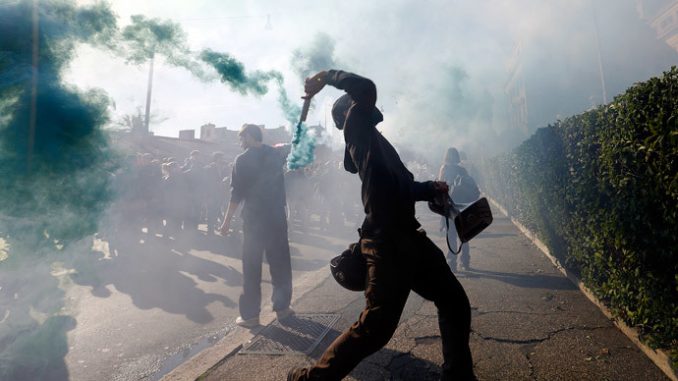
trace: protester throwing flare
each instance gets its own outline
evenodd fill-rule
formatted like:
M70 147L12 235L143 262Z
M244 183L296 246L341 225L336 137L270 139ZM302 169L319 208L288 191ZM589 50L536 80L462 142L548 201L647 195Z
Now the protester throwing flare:
M464 290L447 265L443 252L428 238L415 217L415 201L429 201L449 191L445 182L417 182L404 165L395 149L375 127L384 119L381 113L375 106L377 95L376 87L371 80L348 72L330 70L320 72L305 81L306 98L312 97L328 84L347 92L334 103L332 114L336 127L344 132L345 143L344 168L351 173L358 174L362 182L362 200L366 215L360 231L360 250L367 261L366 305L358 320L332 343L315 365L307 368L291 369L287 380L339 380L345 377L361 360L383 347L390 339L396 329L410 290L435 303L438 313L443 355L442 380L475 380L469 342L471 314L469 301Z

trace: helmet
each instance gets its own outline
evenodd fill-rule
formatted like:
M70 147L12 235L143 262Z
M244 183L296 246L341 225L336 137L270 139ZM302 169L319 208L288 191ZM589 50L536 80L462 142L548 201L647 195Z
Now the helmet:
M332 275L339 285L351 291L364 291L366 287L367 267L366 261L361 252L359 243L353 243L344 251L340 255L333 258L330 262L330 269Z

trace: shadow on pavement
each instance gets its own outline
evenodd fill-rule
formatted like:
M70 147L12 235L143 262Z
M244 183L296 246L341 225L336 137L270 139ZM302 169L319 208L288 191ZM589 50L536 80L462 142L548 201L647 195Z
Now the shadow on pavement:
M30 380L65 381L69 379L69 373L64 359L69 350L69 346L66 333L76 327L76 320L70 316L56 315L49 318L33 332L21 334L12 345L11 351L3 351L0 355L0 375L3 380Z
M488 238L495 238L512 237L517 235L514 233L490 233L482 232L484 233L480 233L477 237L474 237L475 240L479 239Z
M467 278L485 278L497 280L522 288L540 288L558 290L572 290L576 288L568 279L562 276L554 275L522 274L498 272L472 268L460 273L455 273L455 275L461 275Z
M62 311L64 307L64 291L59 288L60 277L64 276L49 263L57 259L58 255L46 253L44 258L32 258L24 263L16 263L15 267L3 268L0 277L1 281L0 293L0 380L15 381L32 380L65 381L69 379L69 373L65 361L69 348L67 333L76 327L76 320Z
M73 281L81 285L91 286L93 295L106 298L111 294L106 286L113 286L120 292L130 296L135 306L141 309L159 308L169 313L182 315L194 322L204 324L215 319L207 309L208 305L216 301L229 308L236 307L235 302L221 294L207 293L200 289L195 281L189 274L205 282L223 282L228 285L236 287L242 285L242 274L234 268L192 255L185 247L185 243L180 244L176 241L135 230L122 230L108 236L108 253L93 251L89 255L76 257L73 264L77 272L71 276Z

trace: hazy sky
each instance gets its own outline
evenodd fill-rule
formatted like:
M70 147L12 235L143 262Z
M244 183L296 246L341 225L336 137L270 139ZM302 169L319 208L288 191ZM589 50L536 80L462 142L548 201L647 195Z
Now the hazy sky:
M566 82L586 79L588 87L566 95L584 100L570 103L551 93L552 98L566 105L542 117L546 121L580 112L601 101L597 62L594 48L592 6L599 8L601 35L609 36L602 45L615 47L608 60L625 60L623 41L629 39L617 30L630 22L644 30L643 41L657 43L652 31L637 15L634 0L437 0L424 2L399 0L362 1L358 0L314 2L306 1L224 0L182 1L158 0L112 0L121 27L129 23L130 15L138 14L177 21L185 30L192 50L207 48L229 53L244 63L248 70L278 70L284 74L286 88L293 100L301 97L302 81L290 67L293 50L309 46L320 32L335 40L335 59L346 69L373 79L379 88L378 106L384 110L385 122L379 128L393 141L413 144L423 150L451 145L475 145L486 136L499 135L508 128L508 105L503 89L508 79L507 62L517 42L533 49L525 57L536 62L561 50L569 56L559 63L579 70L559 81ZM261 97L239 95L220 83L202 83L185 70L164 65L161 60L156 66L152 107L155 114L167 120L150 127L157 135L177 136L179 129L194 128L209 122L235 129L244 123L256 123L274 127L285 124L275 90ZM66 77L67 81L82 87L100 87L107 91L116 103L115 116L131 113L145 104L148 66L133 67L106 53L82 46ZM641 70L621 68L630 71L610 80L611 97L636 81L644 80L668 68L663 57L657 65ZM309 120L323 122L338 91L327 91L320 94ZM641 58L652 64L652 56ZM614 69L616 62L607 62ZM538 73L526 73L538 78Z

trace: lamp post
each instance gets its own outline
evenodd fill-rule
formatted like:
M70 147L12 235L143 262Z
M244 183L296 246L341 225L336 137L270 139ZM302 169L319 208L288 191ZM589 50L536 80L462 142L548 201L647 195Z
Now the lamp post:
M597 15L594 0L591 0L591 5L594 24L595 36L596 45L597 51L598 65L602 91L603 104L607 104L607 93L605 79L603 64L602 60L601 47L599 33L599 29Z
M147 136L150 132L149 126L150 122L150 112L152 92L153 75L154 67L154 57L155 53L154 52L151 54L149 71L148 84L146 102L145 112L144 127L144 132Z

